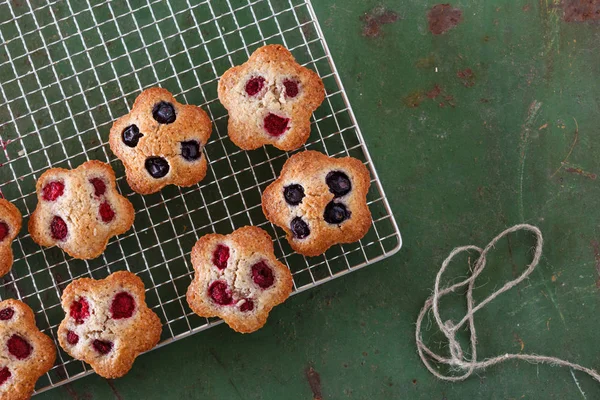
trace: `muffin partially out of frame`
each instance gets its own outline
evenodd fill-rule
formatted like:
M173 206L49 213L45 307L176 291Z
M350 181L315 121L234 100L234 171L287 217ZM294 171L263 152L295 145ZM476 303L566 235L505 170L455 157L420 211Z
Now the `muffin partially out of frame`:
M0 198L0 276L7 274L12 268L14 257L13 259L12 243L20 231L22 226L22 216L18 208L8 201Z
M40 332L36 326L34 314L30 307L21 301L11 299L0 302L0 339L3 343L0 347L0 400L21 400L30 399L37 380L52 368L56 357L56 348L51 338Z

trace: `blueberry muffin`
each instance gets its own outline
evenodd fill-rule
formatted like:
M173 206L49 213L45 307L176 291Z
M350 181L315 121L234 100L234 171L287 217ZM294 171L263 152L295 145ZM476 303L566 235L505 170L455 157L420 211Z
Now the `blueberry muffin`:
M13 258L12 243L20 231L22 224L22 215L16 207L8 201L0 198L0 276L7 274L11 270L13 263Z
M248 333L258 330L266 323L268 315L272 308L286 300L292 291L292 277L288 268L277 260L274 254L272 239L264 230L253 226L249 226L238 229L229 235L210 234L203 236L192 249L191 258L195 272L195 276L187 291L187 301L193 311L198 315L204 317L221 317L235 332Z
M27 304L17 300L10 299L0 302L0 340L4 343L0 348L0 400L21 400L30 399L37 380L51 369L55 361L56 355L56 349L52 339L40 332L36 326L34 314Z
M262 198L262 208L267 219L282 228L286 232L288 241L295 251L308 256L320 255L334 244L355 242L365 236L371 225L371 215L367 205L366 198L370 185L370 173L362 162L352 157L333 158L315 151L304 151L294 155L286 161L278 178L265 189Z
M324 85L317 73L298 64L290 52L282 45L267 45L256 50L244 64L232 68L225 72L219 81L218 88L219 99L229 113L228 134L233 143L244 150L250 150L269 144L286 151L296 149L306 142L310 134L310 117L323 101L325 96Z
M143 91L135 100L131 112L115 121L110 131L109 144L112 151L124 164L128 183L135 192L142 194L155 193L167 185L190 186L196 184L205 177L207 169L206 156L203 155L203 149L209 139L212 129L211 121L205 112L199 107L192 105L185 105L177 102L170 92L162 88L152 88Z
M92 259L101 255L106 248L109 238L124 233L133 225L134 211L132 204L117 192L115 173L109 165L92 159L73 170L54 168L45 171L38 180L36 187L38 204L29 221L29 232L36 243L47 247L58 246L74 258L83 259Z
M155 347L160 339L162 325L158 316L148 308L145 302L145 292L144 285L140 278L130 272L118 271L101 280L86 278L77 279L69 284L63 293L61 299L62 307L66 314L58 329L59 344L71 357L89 363L96 373L105 378L117 378L126 374L131 368L138 355Z

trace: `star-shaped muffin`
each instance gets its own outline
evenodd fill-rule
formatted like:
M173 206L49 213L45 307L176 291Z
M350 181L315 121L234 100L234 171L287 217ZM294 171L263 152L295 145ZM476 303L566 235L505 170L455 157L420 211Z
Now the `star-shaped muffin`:
M131 368L138 355L153 348L159 342L162 328L161 319L145 304L145 290L142 280L131 272L118 271L101 280L86 278L77 279L69 284L63 293L61 299L62 307L66 314L58 329L58 336L61 347L74 358L89 363L97 374L106 378L117 378L126 374Z
M249 333L258 330L266 323L268 315L272 308L286 300L292 291L292 277L288 268L277 260L274 253L272 240L268 233L258 227L249 226L238 229L229 235L209 234L199 239L192 250L191 259L195 272L195 276L187 291L187 301L193 311L198 315L204 317L220 317L236 332Z
M21 229L22 223L22 216L18 209L13 204L6 200L0 198L0 276L7 274L11 270L13 263L13 259L12 242L17 236Z
M94 160L84 163L75 169L52 168L44 172L38 180L36 187L38 204L29 221L29 232L36 243L47 247L58 246L74 258L83 259L93 259L102 254L106 248L109 238L124 233L133 225L134 211L132 204L117 191L115 174L110 165Z
M110 130L109 143L111 150L124 164L128 183L133 190L141 194L155 193L167 185L190 186L196 184L205 177L207 169L206 156L203 156L203 149L209 139L212 129L211 121L205 112L198 106L182 104L176 101L170 92L162 88L150 88L142 92L136 99L130 113L116 120Z
M21 400L30 399L37 380L52 368L56 357L56 349L52 339L40 332L36 326L34 314L30 307L18 300L8 299L0 303L0 339L3 343L0 347L0 400Z
M323 101L325 96L324 85L317 73L298 64L290 52L282 45L267 45L256 50L246 63L232 68L225 72L219 81L218 88L219 99L229 113L228 134L233 143L244 150L250 150L269 144L286 151L296 149L306 142L310 134L310 117Z
M316 151L305 151L293 155L286 161L278 178L265 189L262 196L262 208L267 219L282 228L286 232L288 241L294 250L304 255L313 256L321 254L334 244L355 242L363 237L368 232L372 221L366 198L370 185L370 174L365 165L359 160L351 157L333 158Z

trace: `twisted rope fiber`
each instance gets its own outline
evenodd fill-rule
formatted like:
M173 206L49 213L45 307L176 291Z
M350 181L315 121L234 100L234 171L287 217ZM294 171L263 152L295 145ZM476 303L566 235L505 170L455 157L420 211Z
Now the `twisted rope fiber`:
M527 278L538 264L542 254L543 240L542 233L537 227L526 224L519 224L507 229L494 238L484 249L472 245L455 248L444 261L436 277L433 295L427 299L418 316L415 335L418 352L422 362L433 375L442 380L455 382L467 379L474 371L483 369L512 359L523 360L534 363L542 363L567 367L584 372L600 383L600 374L594 370L559 358L532 354L506 354L486 359L482 361L477 361L477 337L474 320L474 314L501 294L509 290ZM473 300L473 292L476 279L486 266L487 254L502 237L520 230L525 230L534 233L536 237L536 245L533 259L527 268L520 276L506 284L479 303L475 304ZM470 277L451 286L440 288L440 278L455 255L472 250L480 254ZM439 313L439 302L442 297L462 287L467 285L467 313L459 323L455 325L451 320L443 322ZM424 317L431 308L439 330L445 335L449 344L450 358L437 354L426 346L422 339L421 328ZM456 332L464 326L468 321L470 334L471 358L465 357L460 344L456 338ZM458 375L444 375L435 370L430 363L431 358L437 363L449 365L452 370L462 374Z

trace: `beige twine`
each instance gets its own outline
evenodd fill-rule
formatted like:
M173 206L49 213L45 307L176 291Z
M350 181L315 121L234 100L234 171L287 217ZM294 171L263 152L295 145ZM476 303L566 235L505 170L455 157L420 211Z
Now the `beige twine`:
M537 266L542 253L543 240L541 231L537 227L527 224L520 224L507 229L494 238L483 250L473 245L455 248L444 261L436 277L433 295L426 301L417 319L416 334L416 342L420 358L430 372L439 379L450 381L461 381L466 379L476 370L481 370L493 365L513 359L523 360L534 363L544 363L567 367L584 372L600 382L600 375L597 371L554 357L529 354L506 354L481 361L477 361L477 338L474 320L474 314L501 294L507 291L526 279ZM485 267L487 254L502 237L519 230L526 230L534 233L537 240L534 256L532 262L520 276L509 282L476 305L473 300L473 292L476 279ZM440 289L440 283L441 277L451 260L459 253L474 250L480 254L470 277L459 283ZM467 313L457 325L450 321L443 322L439 314L439 302L442 297L468 284L467 295ZM424 318L429 309L432 309L435 320L439 328L449 341L450 359L435 353L422 342L421 327ZM461 346L456 338L456 332L464 326L467 320L469 324L471 351L470 359L464 356ZM435 370L428 357L441 364L445 364L462 375L444 375Z

